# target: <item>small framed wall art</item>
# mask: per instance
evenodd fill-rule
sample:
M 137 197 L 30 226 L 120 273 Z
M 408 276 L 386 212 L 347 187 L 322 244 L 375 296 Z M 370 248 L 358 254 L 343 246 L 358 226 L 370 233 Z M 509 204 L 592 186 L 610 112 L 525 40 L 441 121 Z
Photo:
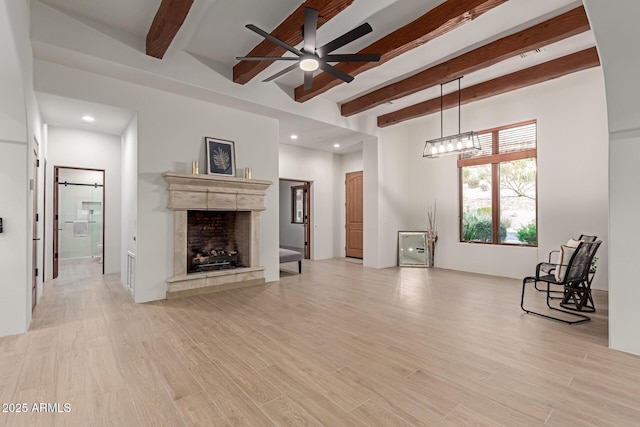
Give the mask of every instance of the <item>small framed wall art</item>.
M 217 138 L 205 137 L 207 157 L 207 173 L 210 174 L 231 176 L 235 176 L 236 171 L 235 152 L 234 142 Z

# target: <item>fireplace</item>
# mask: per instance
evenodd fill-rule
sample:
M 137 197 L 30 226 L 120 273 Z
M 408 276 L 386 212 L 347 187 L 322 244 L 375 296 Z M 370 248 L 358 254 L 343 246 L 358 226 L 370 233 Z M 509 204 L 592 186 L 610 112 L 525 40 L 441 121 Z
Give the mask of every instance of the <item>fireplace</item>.
M 168 185 L 168 208 L 174 212 L 174 276 L 167 278 L 167 298 L 169 299 L 242 287 L 264 284 L 264 267 L 260 266 L 259 241 L 259 213 L 265 209 L 264 200 L 267 188 L 272 184 L 268 181 L 211 175 L 185 174 L 166 172 L 162 174 Z
M 250 251 L 250 234 L 249 236 L 251 212 L 203 211 L 187 211 L 187 274 L 245 267 L 250 265 L 249 255 Z

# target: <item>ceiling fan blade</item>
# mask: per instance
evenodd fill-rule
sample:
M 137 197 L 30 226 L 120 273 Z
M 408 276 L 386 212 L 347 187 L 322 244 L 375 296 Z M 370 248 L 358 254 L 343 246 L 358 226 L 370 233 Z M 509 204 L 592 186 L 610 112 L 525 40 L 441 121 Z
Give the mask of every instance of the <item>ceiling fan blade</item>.
M 361 25 L 317 49 L 317 54 L 321 57 L 332 52 L 337 49 L 348 44 L 357 39 L 371 32 L 372 28 L 367 22 Z
M 313 71 L 305 71 L 304 74 L 304 89 L 307 90 L 311 89 L 312 88 L 313 78 Z
M 337 54 L 335 55 L 326 55 L 321 59 L 328 62 L 376 62 L 380 61 L 381 55 L 379 54 Z
M 299 67 L 298 63 L 296 63 L 269 77 L 262 81 L 264 82 L 268 82 L 273 80 L 289 72 L 299 68 Z
M 252 24 L 249 24 L 245 27 L 253 31 L 276 44 L 297 55 L 298 56 L 302 56 L 302 53 L 297 49 L 280 40 L 268 33 L 264 31 Z
M 318 11 L 315 9 L 309 7 L 305 7 L 304 14 L 303 39 L 304 39 L 303 50 L 307 53 L 315 54 L 316 42 L 316 36 L 318 16 Z
M 291 60 L 298 61 L 301 59 L 298 57 L 272 57 L 268 56 L 270 57 L 236 57 L 237 60 L 248 61 L 257 61 L 270 60 L 274 61 L 279 60 Z
M 355 79 L 348 74 L 329 64 L 321 60 L 319 63 L 319 67 L 324 71 L 348 83 Z

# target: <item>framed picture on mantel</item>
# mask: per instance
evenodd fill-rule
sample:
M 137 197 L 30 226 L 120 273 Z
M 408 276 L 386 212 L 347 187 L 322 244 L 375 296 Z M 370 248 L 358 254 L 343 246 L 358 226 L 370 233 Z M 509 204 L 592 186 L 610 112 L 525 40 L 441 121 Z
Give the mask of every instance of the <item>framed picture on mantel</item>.
M 235 176 L 236 171 L 234 142 L 217 138 L 205 137 L 207 157 L 207 173 L 210 174 L 230 176 Z

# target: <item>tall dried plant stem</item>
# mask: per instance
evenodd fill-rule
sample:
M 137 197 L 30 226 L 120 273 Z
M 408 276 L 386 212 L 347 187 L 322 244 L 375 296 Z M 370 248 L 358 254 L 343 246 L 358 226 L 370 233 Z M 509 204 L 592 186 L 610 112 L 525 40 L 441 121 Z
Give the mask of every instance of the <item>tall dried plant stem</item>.
M 428 238 L 435 241 L 437 238 L 436 214 L 437 210 L 437 201 L 434 201 L 434 204 L 427 207 L 428 231 L 427 229 L 428 234 Z

